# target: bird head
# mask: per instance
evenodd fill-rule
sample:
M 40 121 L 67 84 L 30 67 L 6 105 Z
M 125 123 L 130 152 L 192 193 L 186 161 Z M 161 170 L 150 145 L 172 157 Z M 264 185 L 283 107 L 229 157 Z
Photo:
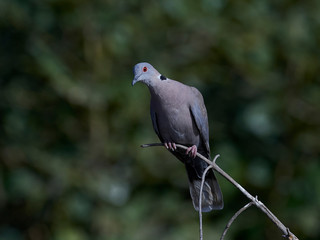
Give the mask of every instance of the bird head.
M 132 86 L 139 81 L 142 82 L 148 86 L 150 86 L 154 85 L 156 81 L 160 81 L 168 79 L 167 78 L 160 74 L 151 64 L 144 62 L 143 62 L 135 65 L 133 70 L 134 74 L 134 78 L 132 82 Z

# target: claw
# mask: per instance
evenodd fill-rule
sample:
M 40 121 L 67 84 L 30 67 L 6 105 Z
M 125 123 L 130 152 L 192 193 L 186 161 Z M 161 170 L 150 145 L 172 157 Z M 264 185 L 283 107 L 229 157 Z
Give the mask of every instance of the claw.
M 169 142 L 165 142 L 164 144 L 166 148 L 172 151 L 176 150 L 176 144 L 174 143 Z
M 187 154 L 192 157 L 195 158 L 197 153 L 197 149 L 196 145 L 194 145 L 190 147 L 186 150 L 186 154 Z

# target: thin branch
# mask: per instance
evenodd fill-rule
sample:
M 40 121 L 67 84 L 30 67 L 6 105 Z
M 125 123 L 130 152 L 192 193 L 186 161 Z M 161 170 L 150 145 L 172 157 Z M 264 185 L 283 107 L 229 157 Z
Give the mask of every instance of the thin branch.
M 208 171 L 212 168 L 212 164 L 210 164 L 205 170 L 203 173 L 202 178 L 200 190 L 199 205 L 199 220 L 200 228 L 199 226 L 200 232 L 200 240 L 203 240 L 203 236 L 202 221 L 202 198 L 203 188 L 205 180 L 206 175 Z M 218 153 L 218 156 L 217 154 L 213 160 L 213 162 L 216 162 L 216 159 L 220 156 Z
M 205 177 L 207 173 L 212 167 L 212 165 L 209 165 L 205 170 L 203 173 L 202 178 L 200 190 L 199 203 L 199 216 L 200 232 L 200 240 L 203 240 L 203 236 L 202 223 L 202 200 L 203 186 L 205 181 Z
M 230 176 L 225 172 L 213 161 L 212 162 L 208 159 L 201 155 L 201 154 L 197 153 L 197 156 L 207 163 L 212 166 L 212 168 L 220 174 L 230 182 L 242 192 L 247 198 L 251 200 L 253 204 L 268 216 L 272 221 L 284 234 L 283 236 L 290 240 L 299 240 L 274 214 L 260 201 L 256 198 L 254 197 L 238 183 Z M 155 146 L 163 146 L 163 144 L 161 143 L 154 143 L 152 144 L 144 144 L 140 146 L 144 148 Z M 187 147 L 180 144 L 176 144 L 176 147 L 187 150 Z
M 140 147 L 144 148 L 156 146 L 164 146 L 164 144 L 160 143 L 152 143 L 148 144 L 142 144 Z M 184 145 L 179 145 L 180 147 Z
M 223 240 L 227 232 L 231 225 L 238 216 L 247 209 L 254 204 L 252 203 L 254 202 L 250 202 L 247 204 L 235 213 L 233 217 L 231 218 L 226 226 L 222 235 L 220 239 L 221 240 Z

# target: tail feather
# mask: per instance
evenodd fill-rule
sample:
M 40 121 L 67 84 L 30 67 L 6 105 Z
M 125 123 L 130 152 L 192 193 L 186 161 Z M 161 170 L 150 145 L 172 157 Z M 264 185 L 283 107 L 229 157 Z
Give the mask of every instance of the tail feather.
M 202 212 L 208 212 L 212 210 L 218 210 L 222 209 L 224 205 L 223 202 L 223 198 L 222 193 L 216 178 L 213 171 L 209 170 L 206 175 L 205 181 L 203 187 L 201 208 Z M 201 183 L 201 178 L 198 173 L 192 165 L 186 163 L 185 165 L 188 174 L 189 182 L 190 193 L 193 203 L 195 210 L 199 211 L 199 203 Z
M 181 161 L 185 164 L 189 181 L 189 185 L 190 193 L 193 203 L 195 210 L 199 211 L 199 202 L 201 182 L 202 177 L 203 173 L 208 165 L 208 164 L 201 159 L 197 157 L 193 159 L 186 155 L 184 151 L 179 152 L 179 150 L 172 152 L 173 156 L 174 155 Z M 208 212 L 212 210 L 221 210 L 224 205 L 223 200 L 223 196 L 217 180 L 212 169 L 207 172 L 203 188 L 202 202 L 201 207 L 202 212 Z M 210 156 L 199 149 L 198 150 L 201 154 L 210 159 Z

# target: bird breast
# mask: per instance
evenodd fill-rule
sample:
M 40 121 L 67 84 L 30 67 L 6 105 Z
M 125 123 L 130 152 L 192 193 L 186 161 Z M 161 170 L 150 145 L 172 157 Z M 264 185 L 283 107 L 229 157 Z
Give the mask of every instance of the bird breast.
M 185 101 L 181 95 L 177 94 L 175 95 L 167 96 L 163 99 L 157 98 L 153 98 L 151 104 L 155 111 L 157 116 L 157 120 L 159 131 L 164 141 L 173 142 L 182 144 L 193 145 L 198 145 L 200 140 L 199 133 L 193 118 L 191 114 L 189 103 Z

